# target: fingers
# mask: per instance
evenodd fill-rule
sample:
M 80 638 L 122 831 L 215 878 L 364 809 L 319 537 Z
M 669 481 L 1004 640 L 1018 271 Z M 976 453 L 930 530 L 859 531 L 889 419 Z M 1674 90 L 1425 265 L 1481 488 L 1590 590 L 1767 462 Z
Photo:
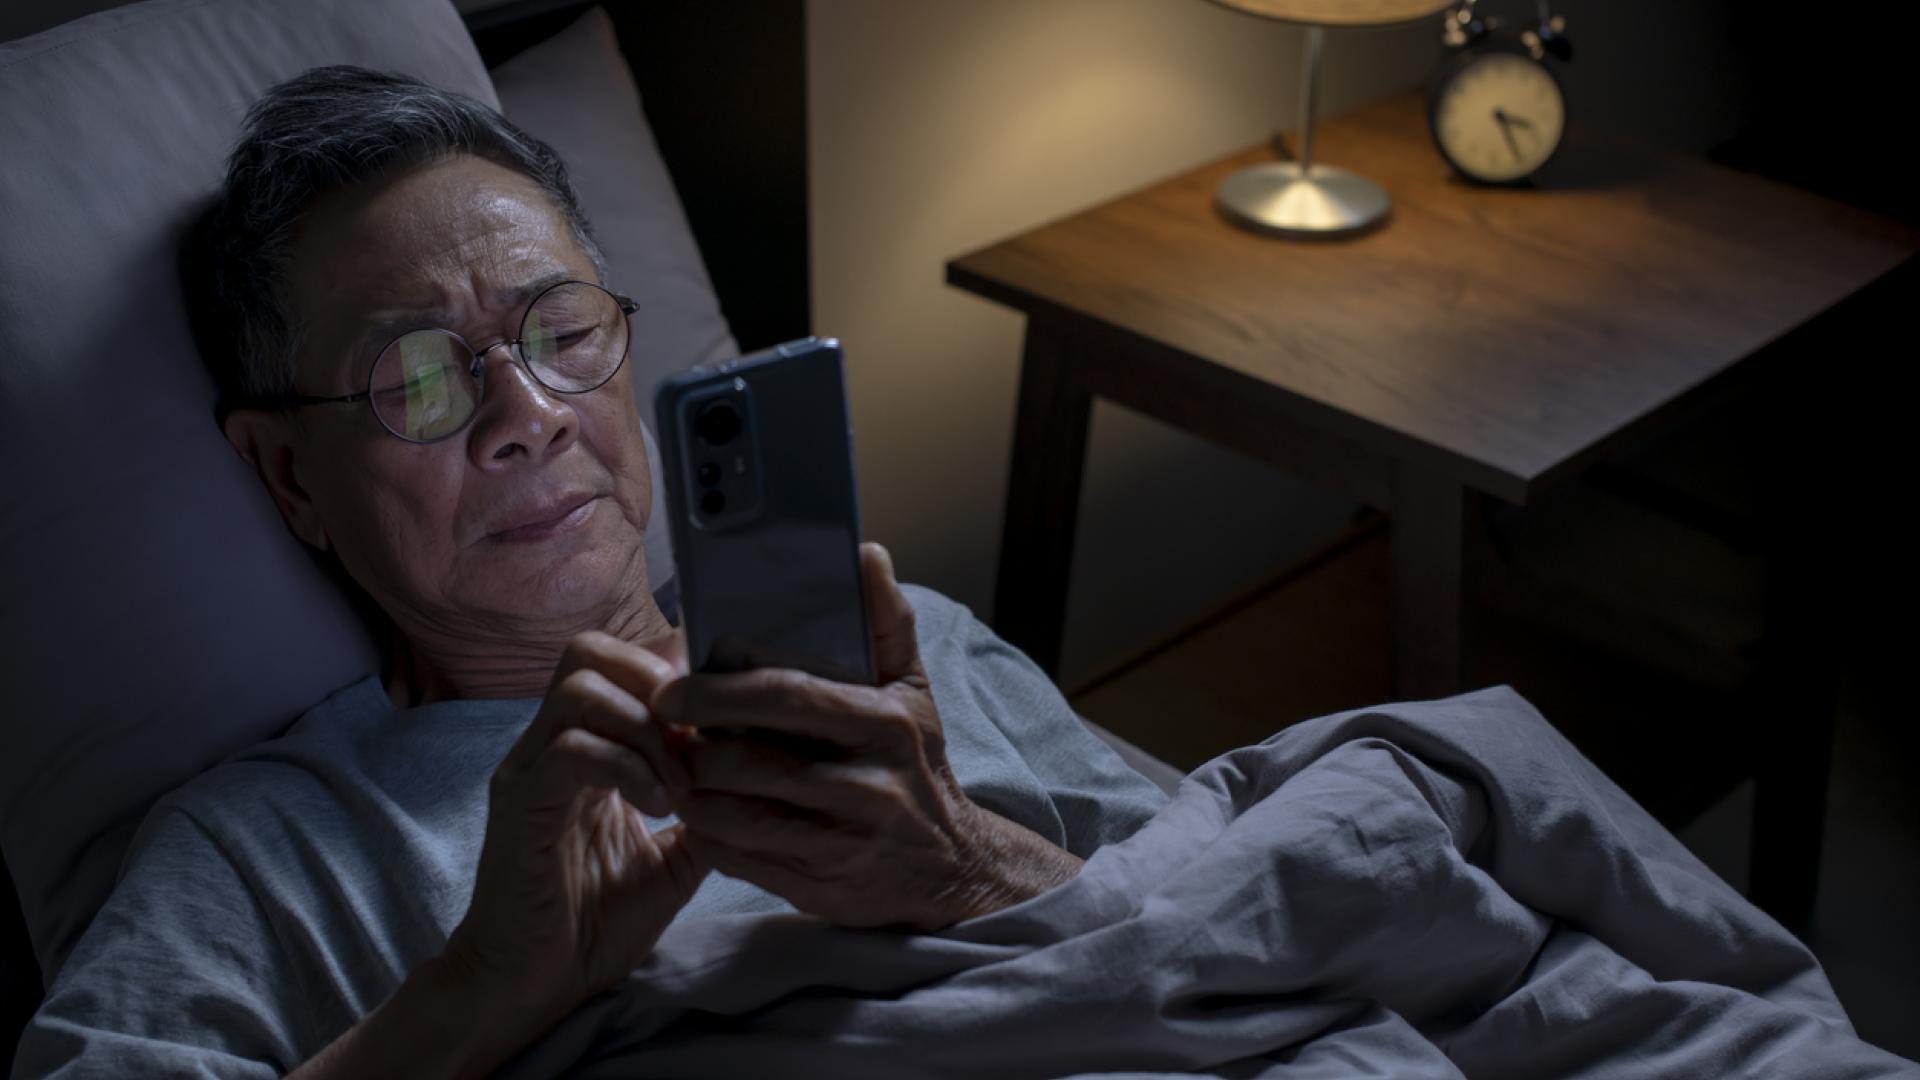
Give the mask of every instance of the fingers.
M 664 721 L 707 729 L 732 727 L 770 730 L 832 743 L 847 748 L 912 745 L 920 739 L 919 719 L 907 698 L 880 688 L 852 686 L 789 669 L 766 669 L 727 675 L 691 675 L 672 683 L 655 700 L 656 712 Z
M 877 543 L 867 542 L 860 545 L 860 562 L 869 631 L 871 637 L 878 683 L 884 685 L 911 676 L 922 675 L 916 635 L 914 610 L 898 584 L 889 551 Z
M 651 702 L 660 689 L 680 676 L 672 659 L 671 639 L 659 644 L 660 651 L 633 645 L 606 633 L 594 631 L 580 634 L 571 640 L 556 673 L 556 681 L 574 670 L 585 668 L 597 671 L 641 702 Z M 684 644 L 680 647 L 681 669 L 684 670 Z
M 525 771 L 556 737 L 571 728 L 590 724 L 594 731 L 643 753 L 662 780 L 676 786 L 684 786 L 686 774 L 644 702 L 677 676 L 668 660 L 606 634 L 591 632 L 577 635 L 564 651 L 546 698 L 532 723 L 503 760 L 502 769 Z
M 681 819 L 700 846 L 704 856 L 710 860 L 723 857 L 720 849 L 729 849 L 735 856 L 749 855 L 756 861 L 798 866 L 807 855 L 817 859 L 825 846 L 838 846 L 845 840 L 845 831 L 819 816 L 783 803 L 748 795 L 719 792 L 694 792 L 680 802 Z
M 698 846 L 691 843 L 684 823 L 675 825 L 652 833 L 652 838 L 661 856 L 667 879 L 672 885 L 670 900 L 673 910 L 677 911 L 690 900 L 707 874 L 713 867 Z
M 791 902 L 798 910 L 808 911 L 817 905 L 809 903 L 809 898 L 820 890 L 819 883 L 812 877 L 794 868 L 754 853 L 737 850 L 711 836 L 691 831 L 686 838 L 686 843 L 695 853 L 702 864 L 728 876 L 750 883 Z
M 722 737 L 700 741 L 690 746 L 686 758 L 691 778 L 690 795 L 717 794 L 749 795 L 811 811 L 836 820 L 887 820 L 905 799 L 887 769 L 859 761 L 825 761 L 776 745 L 763 737 Z
M 674 790 L 682 790 L 689 784 L 689 778 L 684 763 L 678 753 L 668 746 L 662 727 L 650 710 L 630 693 L 599 672 L 583 670 L 570 677 L 573 698 L 579 705 L 579 727 L 594 732 L 640 754 L 652 769 L 659 780 Z
M 585 728 L 573 728 L 558 735 L 534 763 L 527 776 L 527 798 L 534 807 L 563 805 L 571 800 L 583 788 L 616 789 L 627 802 L 643 812 L 658 817 L 671 813 L 671 800 L 651 766 L 635 751 Z
M 646 766 L 653 785 L 683 791 L 690 781 L 683 761 L 667 743 L 664 731 L 644 704 L 600 672 L 589 668 L 577 668 L 552 690 L 533 723 L 512 748 L 500 768 L 501 775 L 531 774 L 547 752 L 576 732 L 588 733 L 634 754 Z M 644 803 L 629 795 L 629 802 L 657 816 L 658 799 Z
M 929 931 L 952 920 L 921 919 L 898 902 L 906 898 L 898 890 L 886 888 L 871 890 L 849 885 L 865 877 L 858 865 L 874 855 L 869 837 L 849 834 L 809 815 L 798 815 L 789 807 L 734 795 L 702 794 L 694 796 L 696 805 L 685 808 L 686 839 L 704 865 L 767 890 L 789 901 L 798 909 L 848 926 L 913 925 Z

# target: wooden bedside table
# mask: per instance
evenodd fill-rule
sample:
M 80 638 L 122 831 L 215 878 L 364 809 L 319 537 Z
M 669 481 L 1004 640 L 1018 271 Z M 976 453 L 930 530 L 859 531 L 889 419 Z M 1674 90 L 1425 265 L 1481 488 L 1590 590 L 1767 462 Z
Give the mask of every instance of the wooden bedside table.
M 1028 314 L 994 616 L 997 631 L 1056 672 L 1091 402 L 1097 395 L 1254 456 L 1390 514 L 1395 692 L 1406 697 L 1436 697 L 1461 690 L 1463 593 L 1475 499 L 1521 504 L 1655 425 L 1764 369 L 1808 370 L 1792 348 L 1767 348 L 1906 263 L 1916 250 L 1913 232 L 1865 212 L 1692 157 L 1575 129 L 1539 189 L 1481 189 L 1453 180 L 1429 141 L 1421 98 L 1409 94 L 1348 113 L 1319 128 L 1324 157 L 1384 184 L 1395 203 L 1382 229 L 1347 241 L 1287 241 L 1241 231 L 1216 215 L 1212 195 L 1227 173 L 1274 156 L 1265 144 L 949 262 L 947 282 Z M 1824 342 L 1841 340 L 1846 310 L 1816 321 Z
M 994 616 L 996 628 L 1051 672 L 1056 666 L 1090 405 L 1097 395 L 1258 457 L 1393 515 L 1397 689 L 1412 697 L 1459 690 L 1463 503 L 1474 492 L 1518 504 L 1710 388 L 1764 348 L 1910 258 L 1915 238 L 1898 225 L 1792 188 L 1626 141 L 1573 134 L 1546 190 L 1478 189 L 1453 180 L 1429 143 L 1420 98 L 1405 95 L 1328 121 L 1322 129 L 1326 156 L 1386 185 L 1396 201 L 1380 230 L 1348 241 L 1286 241 L 1244 232 L 1216 216 L 1211 199 L 1222 176 L 1273 155 L 1263 145 L 949 262 L 947 281 L 1029 315 Z

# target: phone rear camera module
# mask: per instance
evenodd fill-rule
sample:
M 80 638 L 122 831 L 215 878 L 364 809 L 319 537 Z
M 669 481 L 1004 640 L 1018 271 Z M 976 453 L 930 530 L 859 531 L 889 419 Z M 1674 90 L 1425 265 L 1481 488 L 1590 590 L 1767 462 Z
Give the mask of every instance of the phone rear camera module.
M 724 493 L 718 490 L 709 490 L 702 495 L 700 501 L 700 507 L 703 514 L 709 517 L 716 517 L 725 511 L 727 501 Z
M 723 476 L 722 466 L 717 462 L 709 461 L 700 465 L 696 472 L 696 480 L 703 488 L 712 488 L 719 484 Z
M 742 416 L 738 408 L 730 401 L 720 400 L 709 404 L 700 410 L 695 420 L 695 432 L 701 440 L 714 447 L 725 446 L 739 436 L 743 428 Z

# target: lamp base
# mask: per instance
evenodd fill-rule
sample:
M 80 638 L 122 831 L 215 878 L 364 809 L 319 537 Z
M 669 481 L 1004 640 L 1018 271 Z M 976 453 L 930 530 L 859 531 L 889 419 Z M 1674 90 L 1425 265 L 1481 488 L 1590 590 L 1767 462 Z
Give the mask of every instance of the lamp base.
M 1380 222 L 1390 209 L 1390 198 L 1382 187 L 1363 177 L 1338 167 L 1315 164 L 1304 177 L 1297 162 L 1275 162 L 1243 169 L 1223 180 L 1216 194 L 1216 205 L 1230 220 L 1253 231 L 1292 236 L 1331 236 L 1363 230 Z

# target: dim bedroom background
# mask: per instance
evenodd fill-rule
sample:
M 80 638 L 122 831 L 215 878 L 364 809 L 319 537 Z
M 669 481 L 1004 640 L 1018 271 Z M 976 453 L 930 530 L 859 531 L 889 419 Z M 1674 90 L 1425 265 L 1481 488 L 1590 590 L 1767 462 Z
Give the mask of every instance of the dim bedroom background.
M 242 112 L 267 86 L 315 65 L 343 62 L 406 72 L 495 106 L 562 153 L 608 254 L 612 282 L 640 302 L 631 371 L 643 394 L 671 370 L 810 333 L 803 5 L 797 0 L 688 5 L 521 2 L 151 0 L 77 18 L 76 4 L 23 4 L 0 21 L 0 134 L 17 160 L 0 169 L 0 411 L 0 447 L 21 463 L 0 499 L 0 556 L 12 586 L 0 619 L 14 708 L 0 726 L 0 843 L 18 910 L 0 902 L 0 1032 L 9 1062 L 16 1034 L 112 883 L 128 838 L 155 797 L 233 752 L 275 734 L 311 703 L 376 664 L 366 630 L 325 571 L 299 547 L 212 424 L 213 389 L 194 351 L 179 284 L 179 236 L 213 191 Z M 731 947 L 722 924 L 679 938 L 650 973 L 654 988 L 583 1012 L 517 1066 L 528 1076 L 566 1070 L 610 1024 L 634 1033 L 635 1046 L 593 1046 L 603 1060 L 650 1068 L 767 1068 L 788 1038 L 844 1023 L 848 1038 L 819 1049 L 854 1073 L 881 1051 L 923 1050 L 948 1070 L 1058 1073 L 1137 1061 L 1168 1070 L 1271 1057 L 1337 1075 L 1342 1063 L 1522 1075 L 1537 1062 L 1495 1003 L 1518 979 L 1578 1003 L 1541 1029 L 1630 1041 L 1640 1036 L 1602 1019 L 1652 979 L 1701 984 L 1669 1002 L 1717 1018 L 1677 1025 L 1637 1053 L 1680 1066 L 1736 1060 L 1743 1034 L 1764 1030 L 1785 1055 L 1870 1075 L 1904 1068 L 1856 1040 L 1807 952 L 1682 850 L 1511 694 L 1492 690 L 1444 706 L 1355 713 L 1214 765 L 1158 823 L 1056 899 L 920 950 L 784 923 L 749 939 L 804 959 L 748 996 L 706 962 Z M 1400 962 L 1439 925 L 1481 940 L 1480 963 L 1411 991 Z M 1098 969 L 1206 972 L 1189 986 L 1144 979 L 1139 1022 L 1116 1032 L 1117 1002 L 1063 988 Z M 1327 899 L 1219 934 L 1210 950 L 1167 945 L 1199 935 L 1222 896 L 1266 895 L 1277 910 L 1283 884 Z M 998 1010 L 1054 1018 L 1061 1041 L 1030 1029 L 945 1023 L 982 981 L 1016 981 Z M 1383 1004 L 1347 1014 L 1257 992 L 1276 979 L 1365 990 Z M 1352 874 L 1372 828 L 1425 837 L 1405 873 Z M 718 1033 L 680 1015 L 706 1006 L 754 1011 L 760 1031 L 717 1059 Z M 1170 889 L 1160 917 L 1103 922 L 1103 889 Z M 1330 837 L 1315 816 L 1360 789 L 1355 831 Z M 1171 792 L 1180 774 L 1101 731 L 1135 768 Z M 1566 1050 L 1602 1076 L 1633 1072 L 1608 1045 Z M 898 995 L 898 1010 L 877 1018 L 851 1004 L 865 995 Z M 832 957 L 857 957 L 852 983 L 835 982 Z M 1352 950 L 1289 949 L 1316 937 L 1353 943 Z M 654 530 L 648 560 L 669 567 L 664 530 Z M 931 979 L 947 989 L 916 999 L 909 990 Z M 1296 859 L 1262 858 L 1284 838 Z M 831 1004 L 807 1005 L 808 977 Z

